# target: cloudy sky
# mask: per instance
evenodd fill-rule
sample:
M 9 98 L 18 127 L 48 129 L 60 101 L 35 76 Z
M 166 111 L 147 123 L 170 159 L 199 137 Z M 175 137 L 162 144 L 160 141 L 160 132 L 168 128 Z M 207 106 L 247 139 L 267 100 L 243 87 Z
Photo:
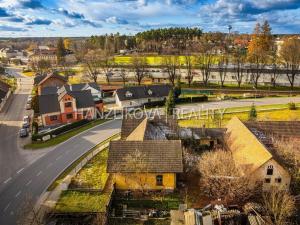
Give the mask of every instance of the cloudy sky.
M 205 31 L 226 31 L 229 24 L 232 25 L 234 31 L 238 31 L 242 33 L 250 33 L 253 29 L 254 24 L 258 21 L 269 20 L 274 33 L 299 33 L 300 29 L 300 0 L 185 0 L 0 0 L 0 37 L 39 36 L 86 36 L 117 32 L 131 34 L 148 29 L 161 27 L 180 26 L 199 27 Z

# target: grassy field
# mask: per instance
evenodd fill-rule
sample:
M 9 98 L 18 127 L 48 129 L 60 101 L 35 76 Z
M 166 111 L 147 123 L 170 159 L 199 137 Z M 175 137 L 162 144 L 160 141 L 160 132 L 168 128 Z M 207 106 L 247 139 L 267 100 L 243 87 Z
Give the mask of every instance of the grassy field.
M 166 56 L 146 56 L 146 58 L 148 65 L 153 66 L 158 66 L 163 64 L 164 58 L 168 57 Z M 127 65 L 131 64 L 131 62 L 132 56 L 116 56 L 114 59 L 114 61 L 116 64 Z M 179 63 L 182 65 L 186 64 L 185 63 L 185 56 L 179 56 Z M 218 56 L 214 56 L 213 59 L 213 63 L 216 64 L 217 64 L 218 60 Z M 195 62 L 195 58 L 196 57 L 192 56 L 192 62 Z
M 34 150 L 38 149 L 51 147 L 61 143 L 82 132 L 101 124 L 107 121 L 108 120 L 97 120 L 89 123 L 78 128 L 77 128 L 65 133 L 46 141 L 34 141 L 31 143 L 24 146 L 25 149 L 30 149 Z
M 70 166 L 58 176 L 54 182 L 49 186 L 47 190 L 50 191 L 54 190 L 64 179 L 83 159 L 89 154 L 93 151 L 107 143 L 112 140 L 120 136 L 117 134 L 113 136 L 100 143 L 89 151 L 87 152 L 79 158 Z
M 243 111 L 250 110 L 250 107 L 240 107 L 238 108 L 232 108 L 227 110 L 222 119 L 218 116 L 214 118 L 210 117 L 207 118 L 206 116 L 188 119 L 179 120 L 179 125 L 183 127 L 201 127 L 204 125 L 207 127 L 217 127 L 221 125 L 223 128 L 232 117 L 236 116 L 244 121 L 248 121 L 248 112 L 236 112 L 239 111 Z M 300 120 L 300 109 L 298 104 L 297 110 L 293 110 L 285 109 L 288 105 L 276 105 L 258 106 L 256 107 L 257 111 L 257 121 L 279 121 Z M 279 108 L 273 111 L 272 108 Z
M 101 212 L 105 212 L 106 210 L 106 205 L 109 203 L 110 199 L 110 195 L 108 194 L 103 194 L 100 192 L 86 192 L 74 191 L 66 190 L 68 191 L 63 191 L 56 205 L 55 210 L 56 212 L 65 213 L 80 213 Z
M 72 186 L 76 186 L 82 188 L 98 189 L 101 190 L 103 189 L 106 182 L 109 174 L 107 173 L 106 172 L 107 161 L 108 155 L 108 148 L 100 152 L 89 161 L 72 180 L 71 185 Z
M 28 77 L 32 77 L 35 76 L 36 73 L 31 71 L 32 72 L 22 72 L 23 75 Z

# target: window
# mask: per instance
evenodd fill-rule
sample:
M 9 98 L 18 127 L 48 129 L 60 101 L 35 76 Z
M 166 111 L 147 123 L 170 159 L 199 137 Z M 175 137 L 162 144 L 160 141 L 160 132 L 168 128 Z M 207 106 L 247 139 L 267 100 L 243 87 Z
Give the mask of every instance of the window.
M 66 117 L 68 119 L 72 119 L 73 118 L 73 114 L 67 114 Z
M 156 185 L 158 186 L 162 186 L 163 184 L 163 175 L 157 175 L 156 178 Z
M 273 175 L 273 166 L 271 165 L 269 165 L 267 169 L 267 175 Z
M 265 183 L 271 183 L 271 179 L 269 178 L 265 178 Z
M 65 105 L 66 108 L 72 107 L 72 102 L 66 102 Z
M 87 110 L 83 111 L 83 115 L 85 118 L 87 114 Z
M 282 181 L 283 180 L 279 177 L 277 178 L 275 178 L 275 182 L 277 183 L 281 183 Z
M 58 119 L 57 115 L 54 115 L 50 116 L 50 121 L 56 121 Z

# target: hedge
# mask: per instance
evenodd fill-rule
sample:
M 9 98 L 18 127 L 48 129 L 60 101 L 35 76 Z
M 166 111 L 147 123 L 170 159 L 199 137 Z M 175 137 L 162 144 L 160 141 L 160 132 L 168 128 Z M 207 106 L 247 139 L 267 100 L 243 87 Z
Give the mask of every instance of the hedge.
M 84 120 L 77 121 L 73 123 L 69 124 L 66 125 L 50 131 L 45 133 L 39 134 L 33 134 L 32 137 L 32 141 L 35 141 L 42 140 L 44 136 L 50 135 L 51 139 L 53 135 L 57 136 L 58 135 L 64 133 L 73 129 L 84 125 L 90 122 L 89 120 L 83 119 Z
M 193 97 L 186 97 L 174 99 L 177 104 L 184 103 L 189 103 L 204 102 L 208 101 L 208 97 L 205 95 L 201 96 Z M 144 106 L 147 108 L 160 107 L 165 106 L 165 102 L 167 101 L 156 101 L 154 102 L 150 102 L 144 103 Z
M 204 96 L 192 97 L 187 97 L 179 98 L 175 100 L 177 104 L 178 103 L 193 103 L 200 102 L 204 102 L 208 101 L 208 98 L 205 94 Z

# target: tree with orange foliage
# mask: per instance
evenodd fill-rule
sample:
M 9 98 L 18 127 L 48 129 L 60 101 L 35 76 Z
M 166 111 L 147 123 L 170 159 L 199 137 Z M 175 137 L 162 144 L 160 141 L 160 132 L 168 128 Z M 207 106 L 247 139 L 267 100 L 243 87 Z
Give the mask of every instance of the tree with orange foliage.
M 286 70 L 286 74 L 289 81 L 292 89 L 294 88 L 294 83 L 296 79 L 297 76 L 299 75 L 298 72 L 300 68 L 300 40 L 296 37 L 290 37 L 285 39 L 282 46 L 281 45 L 280 56 L 281 60 Z
M 250 63 L 251 67 L 251 71 L 252 79 L 254 86 L 257 87 L 258 85 L 258 81 L 261 75 L 261 70 L 266 66 L 272 45 L 273 41 L 272 42 L 271 28 L 268 22 L 266 20 L 263 25 L 260 25 L 260 23 L 257 23 L 255 27 L 254 31 L 251 37 L 251 40 L 248 46 L 247 58 Z

